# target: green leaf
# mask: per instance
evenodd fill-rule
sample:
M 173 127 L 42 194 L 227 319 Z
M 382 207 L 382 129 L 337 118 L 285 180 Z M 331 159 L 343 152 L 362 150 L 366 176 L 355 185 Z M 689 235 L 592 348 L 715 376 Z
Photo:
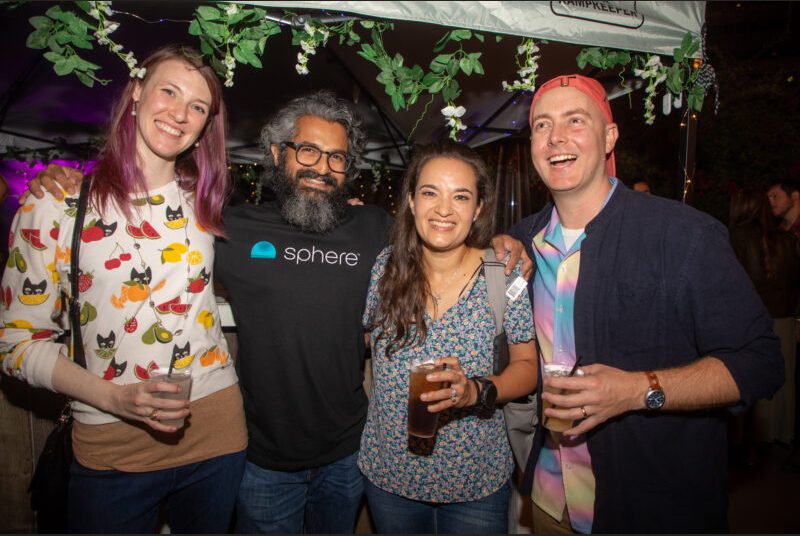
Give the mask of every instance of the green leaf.
M 58 17 L 62 12 L 62 11 L 59 5 L 54 5 L 46 11 L 46 15 L 52 19 L 58 19 Z
M 473 62 L 467 57 L 465 57 L 460 60 L 459 64 L 462 71 L 468 76 L 472 74 L 473 68 Z
M 667 74 L 666 83 L 667 88 L 671 93 L 676 94 L 680 94 L 683 89 L 683 71 L 679 68 L 677 64 L 673 64 L 669 69 Z
M 50 18 L 42 16 L 34 16 L 29 19 L 30 24 L 36 29 L 39 30 L 43 29 L 47 30 L 53 26 L 52 20 Z
M 348 44 L 352 45 L 351 44 L 360 42 L 360 35 L 353 31 L 350 31 L 348 35 Z
M 405 100 L 401 92 L 395 92 L 392 96 L 392 100 L 393 108 L 398 111 L 405 106 Z
M 197 36 L 201 34 L 201 29 L 199 24 L 197 20 L 192 20 L 190 24 L 188 29 L 188 33 L 191 35 Z
M 76 55 L 71 57 L 74 58 L 76 70 L 85 71 L 91 71 L 100 69 L 100 66 L 87 61 L 80 57 Z
M 429 88 L 441 79 L 435 73 L 427 73 L 423 78 L 421 82 L 424 87 Z
M 474 32 L 474 36 L 479 42 L 483 43 L 485 38 L 484 37 L 482 34 L 476 32 L 475 34 Z
M 236 13 L 227 20 L 228 26 L 232 26 L 243 20 L 251 14 L 247 10 L 243 10 Z
M 43 56 L 49 61 L 55 63 L 64 60 L 63 56 L 62 55 L 52 51 L 48 51 L 43 54 Z
M 42 30 L 37 30 L 28 35 L 26 42 L 26 47 L 34 49 L 42 49 L 47 47 L 47 43 L 49 36 L 49 32 Z
M 53 35 L 50 35 L 47 40 L 47 46 L 52 50 L 56 52 L 62 53 L 64 51 L 64 47 L 61 46 Z
M 398 69 L 402 67 L 403 65 L 403 56 L 398 53 L 396 53 L 392 61 L 392 65 L 394 69 Z
M 197 9 L 197 13 L 204 19 L 208 21 L 220 20 L 221 16 L 221 12 L 217 9 L 213 7 L 207 6 L 198 6 Z
M 211 39 L 219 43 L 224 43 L 225 40 L 223 36 L 225 32 L 225 27 L 221 24 L 210 22 L 205 21 L 201 19 L 197 19 L 204 33 Z
M 76 47 L 83 49 L 92 49 L 93 47 L 91 43 L 83 38 L 82 37 L 73 35 L 71 41 Z
M 456 75 L 458 73 L 459 69 L 459 61 L 455 58 L 451 58 L 447 65 L 447 71 L 448 75 L 452 77 Z
M 480 62 L 476 57 L 473 61 L 473 70 L 476 74 L 481 75 L 485 75 L 484 70 L 481 63 Z
M 361 52 L 362 57 L 365 57 L 365 59 L 375 58 L 375 52 L 373 48 L 370 44 L 365 43 L 361 45 Z
M 55 39 L 58 44 L 63 45 L 69 43 L 71 40 L 71 34 L 70 34 L 65 31 L 61 31 L 54 34 Z
M 692 33 L 687 31 L 682 40 L 681 44 L 681 48 L 685 50 L 689 48 L 692 42 Z
M 59 76 L 63 76 L 69 74 L 73 71 L 73 66 L 69 64 L 68 60 L 62 60 L 54 63 L 54 70 Z
M 437 53 L 444 49 L 444 48 L 449 41 L 451 36 L 451 32 L 446 32 L 435 44 L 433 48 L 433 53 Z
M 437 93 L 441 91 L 445 83 L 445 80 L 439 77 L 436 81 L 431 84 L 428 88 L 428 92 L 433 94 Z
M 392 71 L 388 70 L 383 70 L 377 75 L 376 80 L 382 84 L 387 85 L 385 84 L 394 83 L 394 76 Z
M 456 80 L 450 80 L 447 85 L 443 88 L 442 92 L 442 96 L 444 100 L 448 102 L 456 100 L 460 96 L 461 92 L 460 86 Z
M 375 24 L 374 21 L 368 20 L 362 20 L 360 21 L 359 21 L 361 26 L 366 29 L 370 29 L 374 27 Z
M 85 86 L 90 87 L 94 86 L 94 79 L 90 76 L 79 71 L 75 71 L 75 76 L 77 76 L 79 81 L 80 80 L 83 84 Z
M 501 42 L 503 37 L 500 35 L 495 35 L 496 44 Z
M 457 29 L 451 32 L 452 38 L 455 41 L 467 40 L 471 38 L 472 34 L 471 30 L 465 29 Z
M 447 65 L 453 55 L 454 54 L 444 54 L 440 55 L 437 55 L 431 63 L 435 63 L 443 65 Z
M 679 48 L 675 48 L 674 51 L 673 57 L 675 61 L 675 62 L 679 62 L 683 61 L 684 57 L 684 52 L 683 50 Z

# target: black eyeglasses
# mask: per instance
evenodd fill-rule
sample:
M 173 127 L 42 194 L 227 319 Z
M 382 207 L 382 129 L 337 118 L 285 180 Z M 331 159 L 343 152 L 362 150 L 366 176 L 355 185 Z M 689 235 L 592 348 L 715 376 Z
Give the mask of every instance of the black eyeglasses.
M 339 173 L 345 173 L 350 167 L 352 160 L 345 151 L 325 151 L 314 145 L 306 143 L 297 143 L 286 141 L 281 144 L 295 149 L 295 156 L 297 163 L 306 166 L 315 166 L 319 161 L 324 153 L 327 158 L 327 164 L 331 171 Z

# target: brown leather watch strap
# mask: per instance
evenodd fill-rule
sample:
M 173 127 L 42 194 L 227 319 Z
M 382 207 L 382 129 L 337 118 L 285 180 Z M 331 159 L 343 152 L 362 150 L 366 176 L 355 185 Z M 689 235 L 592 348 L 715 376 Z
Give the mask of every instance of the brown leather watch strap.
M 646 371 L 645 373 L 648 379 L 650 384 L 650 388 L 654 390 L 663 390 L 660 384 L 656 374 L 652 371 Z

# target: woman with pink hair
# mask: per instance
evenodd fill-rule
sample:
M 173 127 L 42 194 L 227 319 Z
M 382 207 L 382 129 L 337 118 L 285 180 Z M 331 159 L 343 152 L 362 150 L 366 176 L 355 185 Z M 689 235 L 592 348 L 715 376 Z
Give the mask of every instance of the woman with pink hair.
M 211 278 L 215 235 L 222 235 L 221 211 L 230 189 L 225 156 L 225 110 L 219 80 L 197 51 L 180 45 L 159 48 L 142 63 L 146 76 L 131 79 L 114 105 L 99 162 L 89 176 L 88 205 L 80 240 L 78 284 L 86 369 L 71 361 L 68 346 L 55 340 L 68 325 L 61 305 L 70 288 L 70 250 L 78 199 L 32 198 L 17 213 L 12 228 L 11 257 L 2 282 L 0 360 L 2 371 L 36 386 L 63 393 L 72 399 L 74 461 L 71 468 L 68 513 L 69 532 L 154 532 L 163 507 L 172 532 L 227 533 L 244 464 L 247 439 L 240 391 L 220 325 Z M 160 369 L 191 372 L 191 386 L 148 380 Z

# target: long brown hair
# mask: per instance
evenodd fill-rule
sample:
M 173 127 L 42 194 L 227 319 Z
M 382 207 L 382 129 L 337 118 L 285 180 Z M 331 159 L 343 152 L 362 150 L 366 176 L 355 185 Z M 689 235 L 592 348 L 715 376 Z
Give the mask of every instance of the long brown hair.
M 785 251 L 778 247 L 778 233 L 781 232 L 776 226 L 769 210 L 765 193 L 759 189 L 745 188 L 733 194 L 730 209 L 730 229 L 743 225 L 752 225 L 760 230 L 761 238 L 761 248 L 763 252 L 763 264 L 767 278 L 772 279 L 775 274 L 775 268 L 783 259 Z
M 414 194 L 421 171 L 428 162 L 437 158 L 449 158 L 466 163 L 473 169 L 476 177 L 477 201 L 483 205 L 464 242 L 468 247 L 483 248 L 487 247 L 494 232 L 496 207 L 496 193 L 485 163 L 477 153 L 468 147 L 449 141 L 445 141 L 422 147 L 416 150 L 403 178 L 400 209 L 392 231 L 391 241 L 392 249 L 385 268 L 385 272 L 377 287 L 379 304 L 372 328 L 381 327 L 379 338 L 391 339 L 386 347 L 386 357 L 396 350 L 423 343 L 428 332 L 424 319 L 425 304 L 431 292 L 423 267 L 422 242 L 419 238 L 409 200 Z
M 180 183 L 182 188 L 195 194 L 195 214 L 199 224 L 213 234 L 222 236 L 222 209 L 231 189 L 226 160 L 225 133 L 226 127 L 226 111 L 222 95 L 222 87 L 212 68 L 204 63 L 201 54 L 191 47 L 180 45 L 169 45 L 157 49 L 142 62 L 141 67 L 152 73 L 158 65 L 168 60 L 179 60 L 198 72 L 206 82 L 211 93 L 209 116 L 201 136 L 197 141 L 197 148 L 193 145 L 178 157 L 175 164 L 176 172 L 182 179 Z M 93 170 L 90 198 L 94 206 L 102 213 L 110 203 L 115 204 L 127 217 L 131 217 L 130 193 L 146 191 L 145 180 L 139 167 L 137 155 L 135 118 L 132 114 L 134 89 L 144 81 L 132 77 L 114 104 L 110 115 L 105 142 L 99 156 L 99 161 Z

